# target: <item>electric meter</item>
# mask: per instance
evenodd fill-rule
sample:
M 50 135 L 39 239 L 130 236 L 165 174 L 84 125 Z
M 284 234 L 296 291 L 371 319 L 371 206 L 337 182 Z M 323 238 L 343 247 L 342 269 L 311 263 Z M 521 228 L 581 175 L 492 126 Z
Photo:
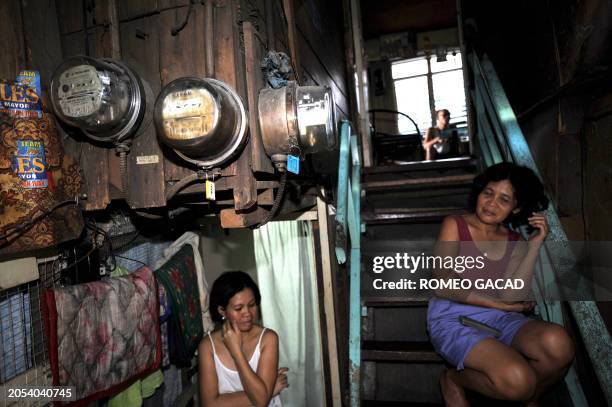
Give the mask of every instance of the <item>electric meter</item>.
M 221 165 L 237 153 L 247 140 L 246 132 L 248 123 L 245 107 L 241 99 L 233 89 L 223 82 L 210 78 L 185 77 L 174 80 L 163 88 L 155 104 L 154 118 L 158 136 L 163 143 L 174 149 L 177 154 L 185 160 L 203 168 L 209 168 Z
M 134 71 L 122 62 L 117 60 L 92 58 L 84 56 L 77 56 L 65 60 L 54 72 L 51 83 L 51 99 L 54 111 L 60 120 L 71 126 L 81 129 L 85 135 L 96 140 L 119 143 L 131 136 L 140 125 L 146 110 L 146 99 L 143 84 Z
M 295 82 L 290 81 L 286 87 L 277 89 L 267 88 L 260 91 L 258 104 L 259 112 L 259 120 L 265 150 L 275 164 L 286 160 L 288 154 L 299 156 L 330 150 L 336 146 L 336 134 L 334 112 L 334 105 L 330 88 L 323 86 L 297 86 Z

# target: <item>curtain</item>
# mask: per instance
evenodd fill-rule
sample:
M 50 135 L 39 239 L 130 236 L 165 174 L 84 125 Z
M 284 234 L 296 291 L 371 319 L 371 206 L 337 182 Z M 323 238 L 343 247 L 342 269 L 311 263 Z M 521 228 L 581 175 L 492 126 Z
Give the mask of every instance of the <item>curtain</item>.
M 288 380 L 290 386 L 280 394 L 284 406 L 308 406 L 319 407 L 325 404 L 321 356 L 321 346 L 313 235 L 311 223 L 307 221 L 284 221 L 269 223 L 254 231 L 254 246 L 258 281 L 262 297 L 261 310 L 264 326 L 275 330 L 279 337 L 279 367 L 289 367 Z

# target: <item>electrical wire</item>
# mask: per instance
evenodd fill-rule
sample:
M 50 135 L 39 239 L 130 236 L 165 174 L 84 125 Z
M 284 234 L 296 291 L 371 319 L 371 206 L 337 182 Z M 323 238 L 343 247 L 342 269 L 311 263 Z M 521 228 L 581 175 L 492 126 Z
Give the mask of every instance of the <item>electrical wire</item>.
M 7 241 L 1 244 L 0 243 L 0 247 L 7 245 L 26 232 L 36 223 L 44 218 L 59 208 L 69 204 L 78 204 L 76 200 L 66 200 L 58 203 L 51 207 L 50 209 L 43 211 L 43 213 L 35 217 L 16 227 L 9 231 L 4 230 L 0 236 L 0 241 Z M 17 233 L 10 242 L 8 240 L 12 235 L 16 234 Z
M 397 114 L 405 117 L 409 119 L 413 124 L 416 130 L 416 133 L 421 137 L 422 137 L 421 133 L 416 122 L 408 115 L 402 112 L 390 109 L 370 109 L 369 108 L 368 113 L 386 113 Z M 397 134 L 397 136 L 402 136 L 407 135 L 409 134 Z
M 201 181 L 205 179 L 205 172 L 199 171 L 194 173 L 187 176 L 180 180 L 167 190 L 165 197 L 166 201 L 168 201 L 182 189 L 184 188 L 192 182 Z
M 264 220 L 254 228 L 258 228 L 264 225 L 270 221 L 275 215 L 279 207 L 283 197 L 286 183 L 287 179 L 287 174 L 285 171 L 281 176 L 280 184 L 272 207 L 270 211 Z
M 189 3 L 187 12 L 184 21 L 179 25 L 172 28 L 171 33 L 172 36 L 177 36 L 179 32 L 183 30 L 186 26 L 188 22 L 190 16 L 192 12 L 194 0 L 190 0 Z
M 139 263 L 145 266 L 149 266 L 147 264 L 141 261 L 124 256 L 116 254 L 115 255 L 115 256 L 123 259 Z

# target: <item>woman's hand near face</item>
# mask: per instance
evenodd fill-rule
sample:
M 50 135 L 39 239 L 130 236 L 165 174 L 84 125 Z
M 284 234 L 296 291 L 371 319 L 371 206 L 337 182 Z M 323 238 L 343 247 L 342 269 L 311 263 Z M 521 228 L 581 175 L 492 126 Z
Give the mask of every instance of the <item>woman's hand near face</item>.
M 242 333 L 235 324 L 228 319 L 222 326 L 222 338 L 224 343 L 231 355 L 234 360 L 242 351 Z
M 536 229 L 529 238 L 529 242 L 539 243 L 543 242 L 545 238 L 549 231 L 549 228 L 546 217 L 543 213 L 538 212 L 534 212 L 531 217 L 528 217 L 529 225 Z

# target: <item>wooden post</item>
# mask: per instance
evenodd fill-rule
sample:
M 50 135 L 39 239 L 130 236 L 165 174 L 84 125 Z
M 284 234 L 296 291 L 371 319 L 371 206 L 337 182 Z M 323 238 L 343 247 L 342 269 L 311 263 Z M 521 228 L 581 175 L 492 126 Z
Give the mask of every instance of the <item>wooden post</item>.
M 299 71 L 300 66 L 299 61 L 297 45 L 297 39 L 295 17 L 292 0 L 283 0 L 283 6 L 287 23 L 287 27 L 289 44 L 289 48 L 294 69 L 294 73 L 296 81 L 299 85 L 301 82 Z
M 327 336 L 327 344 L 328 350 L 330 371 L 329 373 L 331 385 L 332 407 L 341 407 L 341 394 L 338 359 L 338 351 L 336 339 L 336 323 L 335 319 L 336 311 L 334 300 L 333 284 L 332 279 L 332 267 L 330 250 L 328 217 L 327 204 L 320 199 L 322 198 L 317 198 L 317 207 L 319 228 L 323 284 L 324 300 L 324 308 Z

